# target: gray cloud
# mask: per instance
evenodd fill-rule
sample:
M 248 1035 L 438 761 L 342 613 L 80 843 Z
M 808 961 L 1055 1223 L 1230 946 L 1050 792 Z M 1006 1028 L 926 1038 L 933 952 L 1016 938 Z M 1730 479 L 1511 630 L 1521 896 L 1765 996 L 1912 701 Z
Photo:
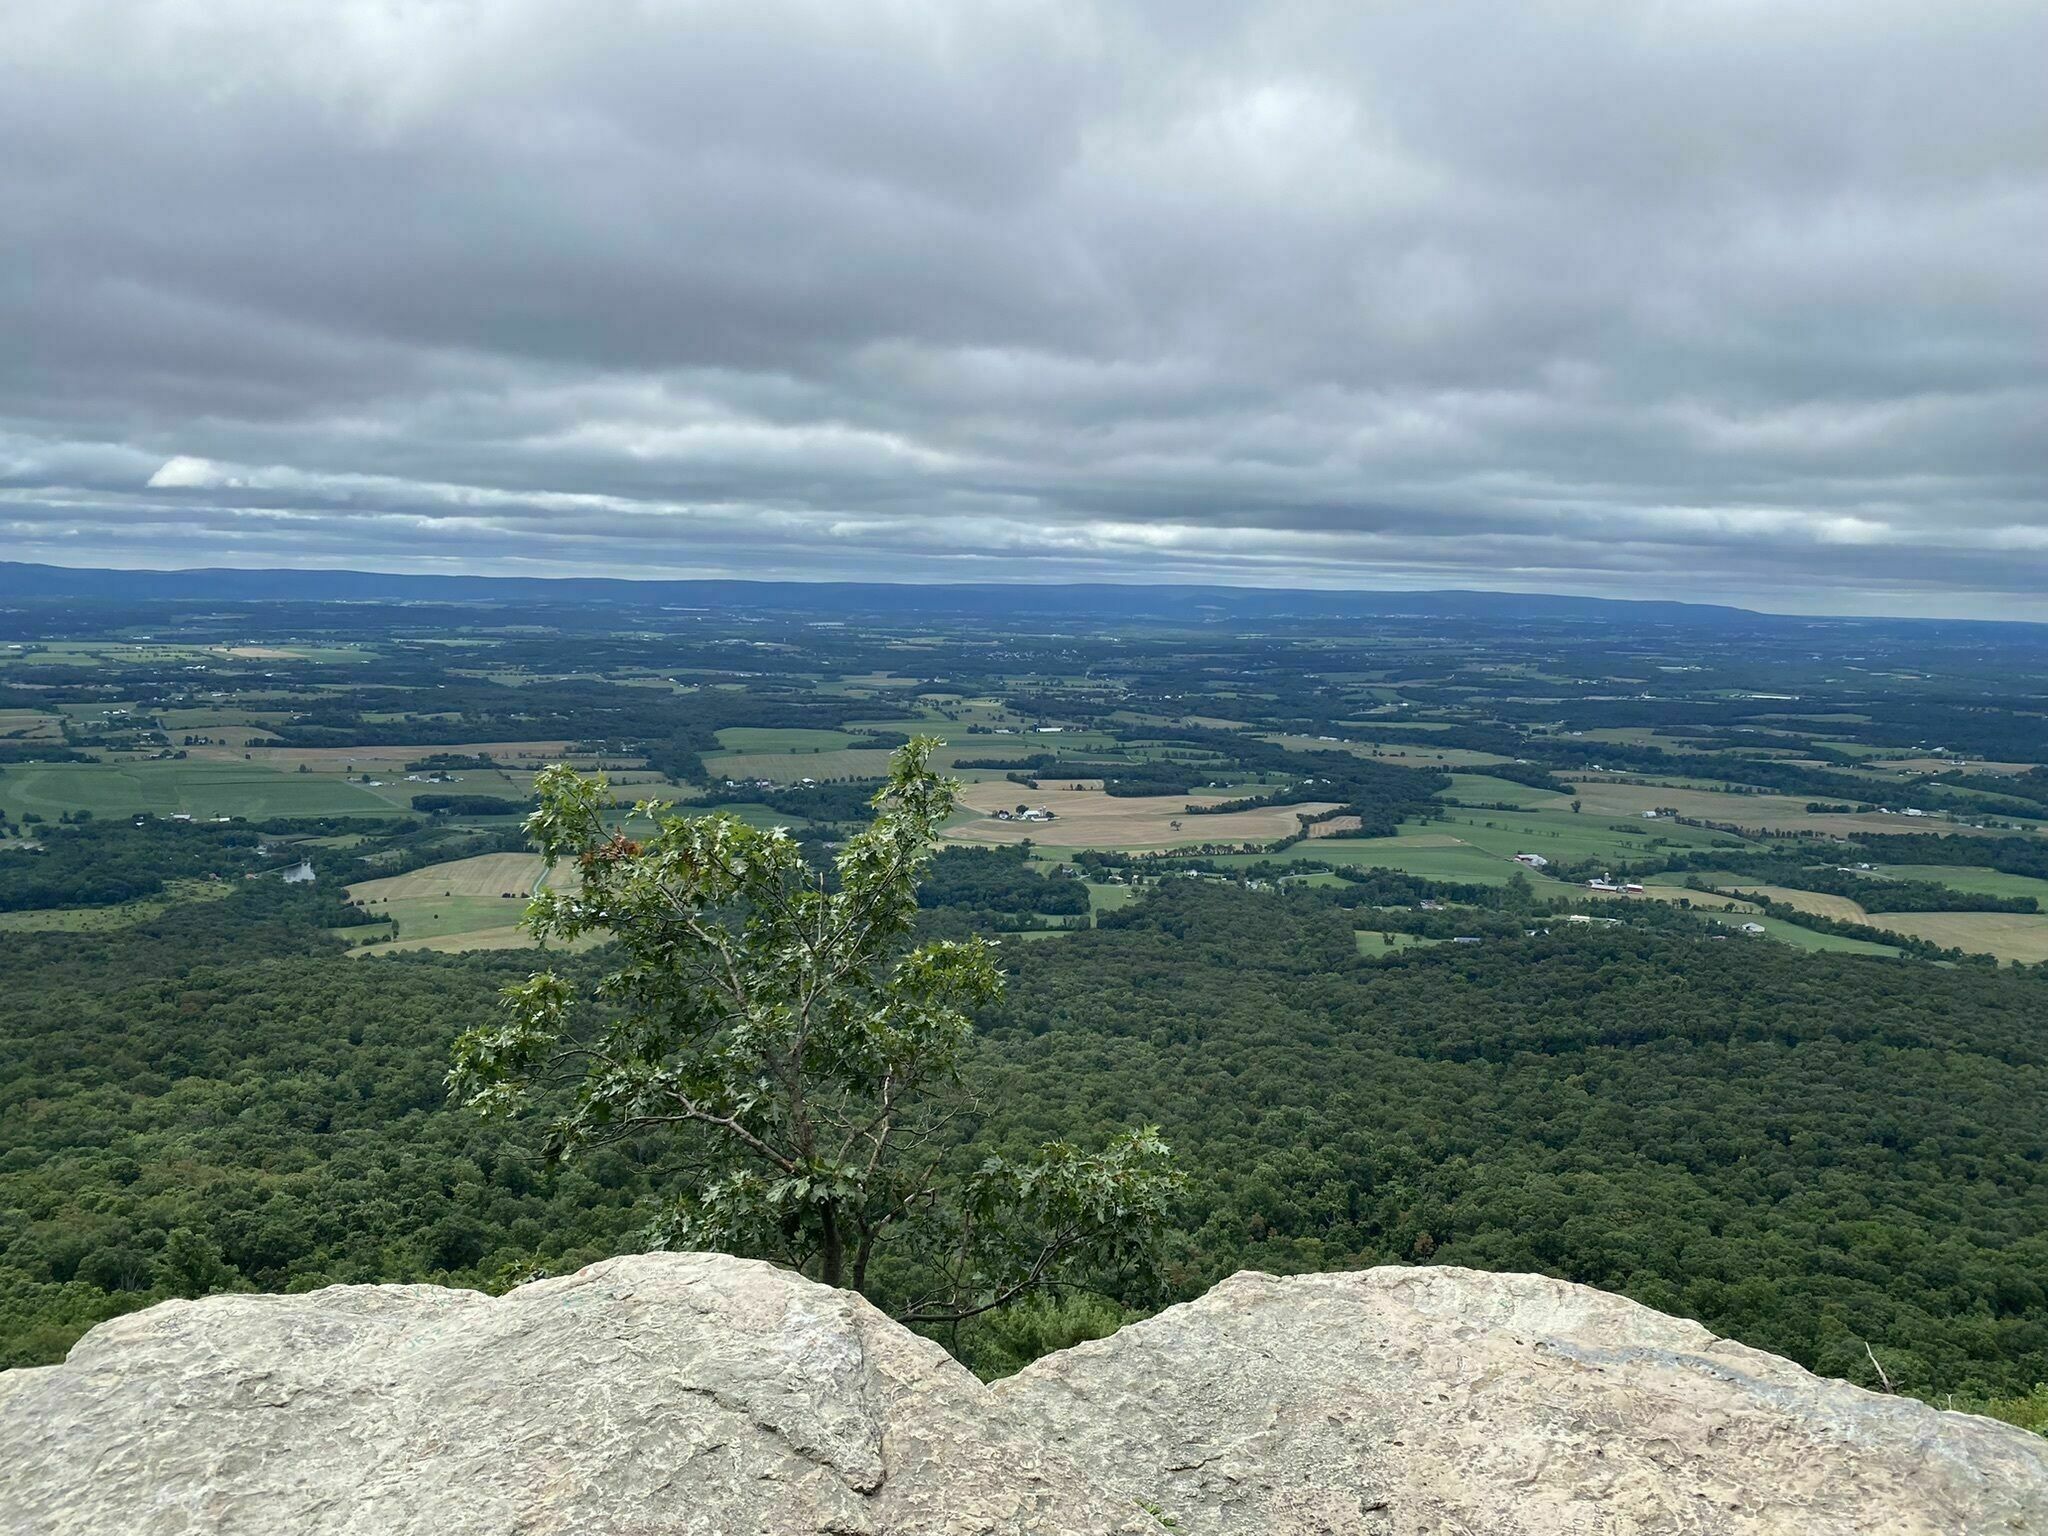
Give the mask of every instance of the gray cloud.
M 0 550 L 65 563 L 351 565 L 387 569 L 1488 586 L 1729 599 L 1788 609 L 2048 615 L 2048 94 L 2037 89 L 2048 15 L 2036 1 L 1610 4 L 1240 5 L 1003 0 L 551 6 L 528 0 L 313 4 L 276 0 L 33 0 L 9 14 L 0 79 Z

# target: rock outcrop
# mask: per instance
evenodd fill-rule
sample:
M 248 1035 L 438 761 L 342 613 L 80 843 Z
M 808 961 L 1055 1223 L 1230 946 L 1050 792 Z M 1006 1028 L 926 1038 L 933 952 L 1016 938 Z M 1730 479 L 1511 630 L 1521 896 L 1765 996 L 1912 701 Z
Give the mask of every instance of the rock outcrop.
M 768 1264 L 707 1253 L 619 1257 L 497 1297 L 427 1286 L 342 1287 L 296 1296 L 227 1296 L 164 1304 L 95 1327 L 62 1366 L 0 1374 L 0 1529 L 12 1536 L 243 1536 L 639 1536 L 1159 1530 L 1130 1503 L 1006 1426 L 984 1387 L 937 1346 L 902 1329 L 856 1295 L 818 1285 Z
M 1187 1533 L 1191 1536 L 1650 1536 L 1655 1533 L 1810 1536 L 2025 1536 L 2048 1532 L 2048 1442 L 1993 1422 L 1862 1392 L 1620 1299 L 1548 1279 L 1437 1268 L 1276 1279 L 1251 1273 L 1106 1340 L 1054 1355 L 992 1389 L 858 1299 L 762 1264 L 708 1255 L 650 1255 L 609 1261 L 496 1298 L 426 1286 L 344 1287 L 305 1295 L 171 1302 L 95 1328 L 62 1366 L 0 1374 L 0 1533 L 28 1535 L 496 1536 L 865 1533 Z
M 1465 1533 L 1482 1536 L 1647 1536 L 1660 1532 L 1722 1536 L 2005 1536 L 2048 1532 L 2048 1440 L 1990 1421 L 1818 1378 L 1789 1362 L 1605 1292 L 1546 1278 L 1438 1266 L 1281 1278 L 1243 1272 L 1189 1305 L 1041 1360 L 994 1389 L 1008 1417 L 1109 1484 L 1141 1495 L 1201 1536 Z

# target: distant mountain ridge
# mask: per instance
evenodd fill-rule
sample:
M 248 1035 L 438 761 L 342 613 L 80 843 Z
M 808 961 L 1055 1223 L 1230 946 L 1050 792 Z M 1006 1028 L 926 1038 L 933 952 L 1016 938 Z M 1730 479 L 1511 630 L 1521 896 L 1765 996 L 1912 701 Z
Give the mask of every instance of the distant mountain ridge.
M 1787 615 L 1716 604 L 1466 589 L 1406 590 L 1291 588 L 1122 583 L 901 583 L 403 574 L 344 570 L 201 568 L 185 570 L 119 570 L 0 561 L 0 601 L 148 602 L 163 601 L 499 605 L 736 611 L 832 620 L 962 617 L 1253 625 L 1399 618 L 1641 626 L 1762 632 L 1804 627 L 1909 626 L 1943 630 L 2038 634 L 2048 626 L 2024 621 Z
M 955 616 L 962 614 L 1161 619 L 1203 622 L 1400 617 L 1483 618 L 1672 624 L 1722 628 L 1804 621 L 1729 606 L 1475 590 L 1398 591 L 1119 584 L 944 584 L 419 575 L 353 571 L 209 568 L 173 571 L 78 568 L 0 561 L 0 600 L 162 601 L 607 604 L 640 607 L 743 608 L 832 618 L 876 614 Z

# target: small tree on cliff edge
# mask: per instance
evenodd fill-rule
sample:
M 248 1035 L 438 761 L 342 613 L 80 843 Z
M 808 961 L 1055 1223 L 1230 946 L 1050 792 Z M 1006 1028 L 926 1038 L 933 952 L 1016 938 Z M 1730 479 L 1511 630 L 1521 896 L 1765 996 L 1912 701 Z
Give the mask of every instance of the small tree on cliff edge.
M 846 843 L 827 874 L 812 869 L 784 830 L 760 830 L 726 814 L 686 817 L 652 801 L 637 809 L 655 828 L 642 842 L 606 828 L 607 784 L 557 765 L 539 774 L 528 831 L 547 861 L 573 860 L 581 889 L 538 897 L 528 923 L 544 939 L 608 935 L 618 962 L 582 1008 L 568 979 L 547 971 L 507 989 L 503 1019 L 459 1038 L 449 1082 L 456 1098 L 489 1114 L 518 1110 L 534 1087 L 567 1087 L 569 1104 L 548 1130 L 550 1156 L 662 1132 L 673 1137 L 690 1176 L 655 1234 L 663 1244 L 774 1257 L 828 1283 L 876 1293 L 906 1322 L 955 1323 L 1030 1294 L 1143 1272 L 1178 1178 L 1155 1126 L 1126 1132 L 1099 1153 L 1053 1142 L 1026 1161 L 990 1157 L 971 1169 L 948 1169 L 958 1152 L 947 1123 L 961 1106 L 959 1056 L 972 1031 L 968 1010 L 1000 995 L 1003 979 L 987 941 L 911 943 L 918 883 L 959 787 L 931 767 L 932 740 L 918 739 L 896 752 L 871 825 Z

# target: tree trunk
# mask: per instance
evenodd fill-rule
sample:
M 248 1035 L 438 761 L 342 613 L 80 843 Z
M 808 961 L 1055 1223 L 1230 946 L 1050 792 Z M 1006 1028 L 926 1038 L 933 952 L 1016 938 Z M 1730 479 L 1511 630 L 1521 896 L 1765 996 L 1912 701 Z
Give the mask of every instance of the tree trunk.
M 823 1230 L 823 1245 L 821 1259 L 821 1280 L 828 1285 L 839 1287 L 844 1284 L 845 1245 L 836 1204 L 828 1203 L 820 1207 Z
M 855 1246 L 850 1288 L 864 1295 L 866 1291 L 868 1265 L 873 1246 L 875 1234 L 871 1227 L 863 1223 L 860 1237 Z

